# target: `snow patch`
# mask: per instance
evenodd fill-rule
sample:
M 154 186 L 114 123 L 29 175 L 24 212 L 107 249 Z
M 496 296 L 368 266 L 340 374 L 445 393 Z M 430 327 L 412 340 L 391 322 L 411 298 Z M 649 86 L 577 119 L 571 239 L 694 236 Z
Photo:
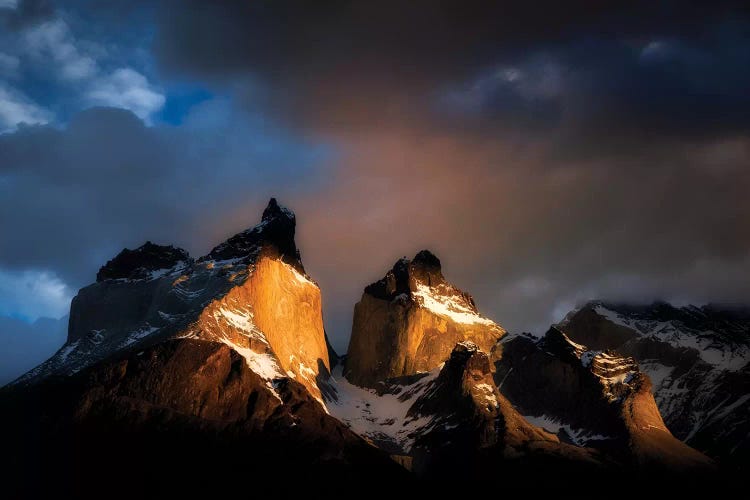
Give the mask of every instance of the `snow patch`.
M 471 390 L 476 399 L 483 401 L 487 405 L 493 408 L 498 408 L 499 404 L 497 399 L 495 393 L 494 387 L 490 385 L 485 383 L 477 384 L 472 386 Z
M 160 328 L 151 326 L 147 322 L 147 324 L 129 334 L 127 338 L 121 343 L 121 347 L 126 347 L 131 345 L 139 341 L 155 332 Z
M 269 353 L 258 353 L 249 348 L 242 347 L 225 338 L 220 341 L 234 350 L 244 358 L 249 368 L 264 380 L 265 384 L 279 401 L 283 402 L 276 389 L 273 383 L 274 379 L 287 378 L 277 363 L 275 356 Z
M 585 429 L 579 428 L 574 428 L 557 418 L 546 415 L 533 416 L 531 415 L 522 415 L 532 425 L 539 427 L 552 434 L 559 435 L 563 431 L 573 443 L 578 446 L 585 446 L 592 441 L 606 440 L 613 439 L 612 437 L 594 433 Z
M 302 285 L 314 285 L 317 289 L 317 285 L 307 277 L 301 273 L 296 269 L 292 266 L 280 260 L 279 260 L 282 264 L 290 270 L 294 277 L 297 284 Z
M 218 309 L 213 315 L 218 322 L 222 316 L 228 323 L 236 328 L 249 333 L 255 333 L 258 331 L 253 321 L 253 312 L 246 310 L 242 310 L 234 311 L 223 307 Z
M 590 350 L 591 351 L 586 351 L 582 353 L 580 358 L 581 362 L 584 367 L 589 367 L 594 359 L 598 355 L 603 351 Z
M 277 363 L 274 356 L 270 354 L 263 354 L 257 353 L 251 349 L 239 346 L 223 338 L 222 342 L 228 345 L 244 357 L 249 367 L 264 380 L 272 380 L 278 378 L 286 378 Z
M 80 339 L 73 342 L 62 347 L 57 354 L 57 359 L 60 364 L 64 364 L 67 360 L 69 356 L 72 352 L 76 350 L 80 342 Z
M 639 368 L 648 375 L 652 382 L 652 392 L 656 393 L 656 392 L 660 391 L 663 383 L 672 373 L 674 371 L 674 367 L 664 365 L 658 362 L 658 360 L 644 360 L 639 363 Z
M 732 345 L 717 343 L 714 337 L 717 332 L 709 331 L 698 331 L 686 327 L 679 321 L 662 321 L 633 319 L 607 308 L 601 304 L 594 307 L 594 312 L 612 323 L 632 330 L 641 336 L 664 342 L 676 347 L 691 348 L 697 350 L 702 360 L 720 370 L 737 371 L 746 366 L 750 357 L 750 348 L 746 345 Z
M 412 295 L 420 300 L 422 306 L 436 314 L 447 317 L 457 323 L 495 325 L 493 321 L 480 315 L 471 308 L 464 297 L 458 294 L 447 294 L 436 293 L 435 289 L 421 283 L 417 283 L 417 290 L 412 292 Z
M 407 412 L 413 404 L 431 385 L 440 372 L 440 366 L 414 383 L 403 387 L 396 393 L 387 393 L 380 395 L 374 390 L 359 387 L 348 382 L 342 373 L 342 367 L 337 365 L 330 378 L 330 383 L 337 395 L 336 399 L 328 402 L 327 406 L 330 414 L 346 424 L 355 433 L 367 439 L 375 441 L 387 441 L 400 447 L 404 453 L 409 453 L 414 443 L 416 436 L 427 431 L 436 424 L 431 417 L 407 417 Z

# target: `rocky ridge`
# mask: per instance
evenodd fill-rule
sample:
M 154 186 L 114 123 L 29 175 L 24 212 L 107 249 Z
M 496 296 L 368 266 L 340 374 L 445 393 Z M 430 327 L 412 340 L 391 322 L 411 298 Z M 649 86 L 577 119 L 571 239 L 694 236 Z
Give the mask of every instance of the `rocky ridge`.
M 148 243 L 135 250 L 125 249 L 99 270 L 96 283 L 81 289 L 71 303 L 68 341 L 53 357 L 14 382 L 21 385 L 33 384 L 52 376 L 68 376 L 120 352 L 130 352 L 168 339 L 189 338 L 226 344 L 245 357 L 248 364 L 271 384 L 273 380 L 289 377 L 296 378 L 319 399 L 318 377 L 327 378 L 330 366 L 322 319 L 320 290 L 305 272 L 294 239 L 296 219 L 294 214 L 271 198 L 259 224 L 230 238 L 199 259 L 193 261 L 184 250 Z
M 230 238 L 196 260 L 180 249 L 147 244 L 135 250 L 125 250 L 101 268 L 95 283 L 81 290 L 72 303 L 68 341 L 54 356 L 0 393 L 3 436 L 15 461 L 7 470 L 33 485 L 31 474 L 66 472 L 58 478 L 72 496 L 97 495 L 122 472 L 145 460 L 147 467 L 134 472 L 134 493 L 154 484 L 161 488 L 199 467 L 211 473 L 184 478 L 179 485 L 199 484 L 215 495 L 215 477 L 243 478 L 249 470 L 260 478 L 286 482 L 292 477 L 314 482 L 333 473 L 354 480 L 377 484 L 409 483 L 415 476 L 438 485 L 445 481 L 539 474 L 565 482 L 571 473 L 597 478 L 614 471 L 706 472 L 714 468 L 710 460 L 673 437 L 662 420 L 651 392 L 651 381 L 632 356 L 575 342 L 561 328 L 552 328 L 541 341 L 521 335 L 510 338 L 502 327 L 480 314 L 472 297 L 445 280 L 439 259 L 428 250 L 398 261 L 384 278 L 366 287 L 362 299 L 355 307 L 349 353 L 338 359 L 327 340 L 322 321 L 320 289 L 306 273 L 294 240 L 296 216 L 271 199 L 259 224 Z M 218 490 L 243 491 L 222 480 Z
M 698 469 L 711 466 L 710 460 L 673 437 L 663 422 L 651 392 L 651 381 L 632 358 L 620 356 L 611 351 L 594 350 L 573 341 L 559 328 L 553 326 L 541 340 L 522 335 L 510 339 L 502 345 L 502 355 L 496 363 L 495 379 L 502 392 L 529 421 L 557 434 L 562 441 L 603 450 L 618 460 L 631 465 L 675 470 Z
M 750 312 L 740 308 L 724 308 L 712 305 L 701 307 L 690 306 L 678 308 L 662 302 L 639 306 L 593 301 L 570 313 L 560 326 L 571 338 L 599 349 L 609 348 L 636 359 L 644 372 L 652 379 L 655 400 L 667 426 L 675 436 L 696 448 L 722 460 L 737 463 L 746 462 L 750 454 L 750 385 Z

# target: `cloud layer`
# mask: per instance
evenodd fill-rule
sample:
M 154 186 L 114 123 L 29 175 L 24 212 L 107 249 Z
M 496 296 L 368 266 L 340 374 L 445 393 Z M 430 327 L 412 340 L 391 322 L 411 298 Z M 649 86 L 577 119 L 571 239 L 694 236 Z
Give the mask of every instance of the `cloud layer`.
M 645 301 L 661 297 L 682 302 L 746 301 L 750 294 L 750 253 L 749 204 L 750 166 L 750 22 L 731 2 L 687 6 L 669 2 L 548 3 L 510 6 L 495 2 L 186 2 L 166 2 L 152 10 L 132 6 L 132 16 L 156 14 L 134 23 L 93 5 L 86 13 L 126 39 L 132 25 L 150 25 L 154 43 L 117 57 L 129 43 L 76 36 L 75 8 L 65 16 L 38 3 L 22 2 L 4 21 L 18 33 L 0 66 L 0 79 L 0 127 L 10 131 L 16 122 L 51 123 L 64 106 L 34 98 L 45 94 L 33 86 L 20 94 L 20 80 L 37 57 L 54 62 L 48 74 L 63 89 L 71 79 L 85 83 L 75 97 L 78 108 L 62 126 L 23 127 L 0 138 L 0 228 L 17 237 L 0 248 L 0 270 L 53 272 L 73 289 L 92 279 L 97 267 L 123 246 L 135 246 L 147 240 L 180 244 L 197 253 L 255 222 L 266 199 L 274 194 L 297 211 L 300 243 L 307 269 L 322 285 L 327 326 L 339 350 L 347 344 L 353 305 L 365 284 L 381 277 L 397 258 L 430 247 L 443 260 L 447 277 L 475 295 L 481 310 L 511 329 L 542 329 L 582 299 L 599 298 Z M 157 111 L 170 101 L 173 82 L 189 82 L 217 96 L 187 109 L 178 127 L 159 122 Z M 93 105 L 115 106 L 129 111 L 100 108 L 79 111 Z
M 476 295 L 483 309 L 512 329 L 542 329 L 580 300 L 597 297 L 642 301 L 661 298 L 683 301 L 743 301 L 750 295 L 748 285 L 736 277 L 750 272 L 750 238 L 744 224 L 750 210 L 744 191 L 750 180 L 748 154 L 750 41 L 747 18 L 729 1 L 705 6 L 627 2 L 593 6 L 588 2 L 552 2 L 536 5 L 476 2 L 342 3 L 313 6 L 305 2 L 231 3 L 171 10 L 157 37 L 157 53 L 166 71 L 218 82 L 252 81 L 243 87 L 246 106 L 260 107 L 302 130 L 336 140 L 343 152 L 330 185 L 299 200 L 305 258 L 328 296 L 329 319 L 340 346 L 346 341 L 352 306 L 363 285 L 381 276 L 397 257 L 430 246 L 445 260 L 447 274 Z

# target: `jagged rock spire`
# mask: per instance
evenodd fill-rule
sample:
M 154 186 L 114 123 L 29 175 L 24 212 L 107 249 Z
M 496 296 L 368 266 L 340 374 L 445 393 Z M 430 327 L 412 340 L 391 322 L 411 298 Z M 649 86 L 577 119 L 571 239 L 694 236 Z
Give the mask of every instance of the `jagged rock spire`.
M 378 298 L 390 300 L 401 294 L 409 294 L 417 289 L 417 282 L 429 286 L 435 286 L 446 282 L 441 271 L 441 262 L 430 250 L 421 250 L 411 261 L 405 257 L 398 260 L 383 278 L 365 288 L 366 293 Z
M 241 258 L 254 255 L 264 247 L 269 246 L 274 247 L 285 261 L 304 272 L 299 253 L 295 241 L 296 217 L 292 211 L 279 204 L 275 198 L 271 198 L 263 213 L 261 222 L 257 225 L 233 236 L 213 249 L 201 260 L 224 260 Z

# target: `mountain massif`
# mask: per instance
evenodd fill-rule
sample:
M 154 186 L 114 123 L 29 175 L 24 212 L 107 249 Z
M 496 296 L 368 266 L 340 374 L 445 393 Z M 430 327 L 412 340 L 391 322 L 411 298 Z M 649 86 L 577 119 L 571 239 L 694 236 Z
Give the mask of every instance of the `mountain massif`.
M 658 407 L 668 428 L 680 439 L 724 463 L 742 466 L 750 461 L 750 328 L 750 309 L 715 305 L 678 307 L 662 302 L 639 306 L 607 303 L 595 301 L 571 312 L 560 325 L 572 339 L 587 344 L 593 349 L 612 349 L 637 361 L 642 371 L 650 377 Z
M 354 309 L 351 340 L 345 357 L 333 354 L 323 326 L 320 288 L 306 272 L 295 242 L 296 216 L 271 198 L 258 225 L 232 237 L 197 260 L 181 249 L 148 243 L 135 250 L 125 249 L 101 268 L 94 283 L 80 290 L 71 305 L 67 341 L 55 355 L 0 391 L 5 482 L 10 497 L 176 496 L 229 493 L 249 498 L 262 487 L 279 493 L 316 494 L 353 482 L 372 490 L 404 491 L 449 483 L 470 489 L 527 486 L 541 476 L 547 489 L 578 490 L 582 477 L 591 489 L 619 475 L 640 480 L 658 477 L 662 484 L 717 477 L 728 464 L 742 469 L 748 448 L 748 317 L 705 309 L 675 309 L 665 305 L 627 309 L 594 302 L 572 313 L 540 339 L 511 333 L 479 312 L 472 296 L 446 281 L 439 259 L 427 250 L 395 263 L 382 279 L 366 287 Z

